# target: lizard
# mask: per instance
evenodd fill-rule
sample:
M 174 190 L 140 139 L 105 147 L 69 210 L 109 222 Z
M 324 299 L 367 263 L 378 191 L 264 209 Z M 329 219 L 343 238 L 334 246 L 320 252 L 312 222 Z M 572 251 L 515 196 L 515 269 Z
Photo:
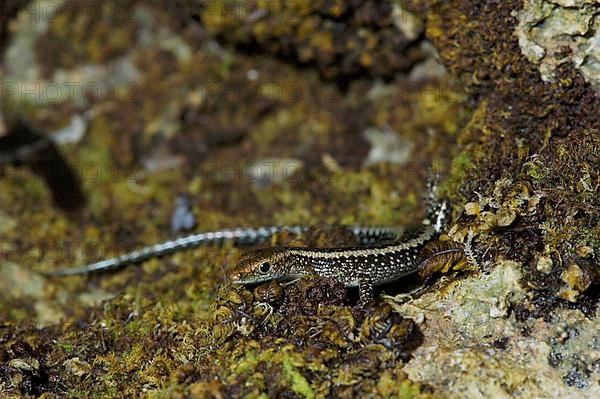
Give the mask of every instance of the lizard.
M 254 284 L 274 280 L 294 280 L 313 273 L 339 282 L 347 287 L 359 287 L 359 301 L 363 303 L 373 299 L 374 287 L 394 280 L 417 271 L 419 251 L 428 243 L 437 237 L 445 224 L 448 213 L 448 204 L 444 202 L 436 203 L 429 207 L 428 216 L 420 226 L 401 236 L 396 241 L 365 247 L 304 248 L 300 247 L 274 247 L 251 251 L 242 256 L 235 267 L 228 275 L 233 284 Z
M 437 188 L 430 181 L 427 216 L 419 227 L 406 231 L 400 227 L 368 227 L 356 226 L 349 229 L 363 246 L 351 247 L 316 248 L 292 247 L 275 247 L 251 251 L 243 255 L 228 276 L 234 284 L 252 284 L 275 280 L 294 280 L 312 273 L 338 281 L 348 287 L 359 287 L 360 302 L 365 302 L 373 298 L 374 287 L 418 271 L 418 255 L 421 249 L 440 234 L 448 216 L 448 202 L 436 200 Z M 300 234 L 307 230 L 308 226 L 273 226 L 253 228 L 238 228 L 192 234 L 142 248 L 123 255 L 99 261 L 80 267 L 63 269 L 47 273 L 51 276 L 66 276 L 104 272 L 120 268 L 181 250 L 203 245 L 222 244 L 227 241 L 233 241 L 234 245 L 252 245 L 265 240 L 274 234 L 284 231 Z

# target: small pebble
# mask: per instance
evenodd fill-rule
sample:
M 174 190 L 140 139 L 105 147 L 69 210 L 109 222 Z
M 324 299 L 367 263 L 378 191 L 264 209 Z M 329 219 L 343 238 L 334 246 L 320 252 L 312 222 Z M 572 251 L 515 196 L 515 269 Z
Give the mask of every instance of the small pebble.
M 191 211 L 191 206 L 188 198 L 184 196 L 179 196 L 176 201 L 176 206 L 171 218 L 171 231 L 174 232 L 188 231 L 193 229 L 196 225 L 195 217 Z

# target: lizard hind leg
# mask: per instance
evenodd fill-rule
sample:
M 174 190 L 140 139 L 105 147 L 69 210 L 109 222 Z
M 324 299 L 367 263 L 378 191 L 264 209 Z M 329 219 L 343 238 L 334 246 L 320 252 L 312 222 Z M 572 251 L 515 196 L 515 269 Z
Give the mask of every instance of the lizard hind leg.
M 370 278 L 365 278 L 360 280 L 359 285 L 359 305 L 365 304 L 370 301 L 374 298 L 374 284 Z

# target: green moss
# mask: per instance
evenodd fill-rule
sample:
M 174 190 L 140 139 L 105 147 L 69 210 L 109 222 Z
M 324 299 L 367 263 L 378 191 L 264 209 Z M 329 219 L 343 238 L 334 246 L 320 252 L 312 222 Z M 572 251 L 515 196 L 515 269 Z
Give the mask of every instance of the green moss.
M 93 163 L 104 172 L 100 178 L 82 181 L 90 202 L 80 215 L 65 215 L 53 208 L 42 182 L 8 171 L 0 197 L 8 221 L 3 234 L 7 242 L 70 241 L 93 244 L 103 256 L 170 238 L 169 221 L 177 194 L 189 195 L 200 231 L 224 227 L 296 223 L 316 224 L 407 224 L 419 222 L 425 164 L 451 165 L 442 190 L 457 211 L 468 201 L 477 201 L 480 214 L 454 215 L 453 236 L 464 240 L 468 231 L 474 232 L 473 251 L 484 266 L 492 268 L 494 257 L 512 258 L 524 285 L 537 288 L 511 305 L 520 321 L 552 314 L 545 308 L 535 310 L 540 303 L 561 304 L 550 297 L 569 285 L 561 277 L 566 265 L 576 264 L 581 271 L 570 292 L 593 284 L 594 259 L 588 253 L 599 253 L 597 165 L 597 105 L 578 77 L 565 70 L 555 84 L 541 82 L 519 53 L 511 22 L 520 2 L 510 1 L 498 5 L 468 1 L 427 2 L 442 12 L 429 16 L 427 31 L 451 73 L 462 80 L 466 94 L 443 76 L 408 93 L 402 78 L 375 87 L 368 77 L 391 77 L 423 58 L 415 43 L 407 43 L 390 18 L 372 18 L 369 1 L 354 9 L 346 3 L 303 3 L 298 24 L 285 24 L 279 19 L 222 21 L 194 1 L 194 12 L 202 12 L 207 29 L 231 49 L 216 53 L 183 32 L 192 54 L 188 60 L 154 42 L 140 47 L 131 34 L 136 24 L 120 29 L 104 49 L 99 41 L 111 31 L 109 21 L 78 21 L 71 27 L 63 16 L 39 44 L 40 49 L 55 39 L 74 42 L 61 62 L 52 57 L 43 63 L 50 73 L 75 66 L 80 55 L 86 60 L 110 60 L 126 51 L 141 76 L 135 105 L 103 99 L 96 103 L 89 131 L 81 141 L 64 147 L 68 160 L 79 167 Z M 0 327 L 0 361 L 13 357 L 34 357 L 52 378 L 45 382 L 12 368 L 26 382 L 13 390 L 28 396 L 42 389 L 66 397 L 133 397 L 145 394 L 157 397 L 199 397 L 358 396 L 429 397 L 431 390 L 443 390 L 447 380 L 431 382 L 431 389 L 415 383 L 401 372 L 420 341 L 417 325 L 380 304 L 350 307 L 344 288 L 325 279 L 310 278 L 282 287 L 281 303 L 259 303 L 258 294 L 225 283 L 224 275 L 235 263 L 241 249 L 211 247 L 164 257 L 108 275 L 45 281 L 35 298 L 11 298 L 11 290 L 0 293 L 2 316 L 19 327 Z M 299 179 L 255 184 L 242 176 L 229 177 L 205 171 L 208 164 L 225 169 L 272 156 L 303 162 Z M 413 147 L 408 160 L 419 164 L 415 167 L 391 162 L 362 167 L 370 148 L 362 132 L 384 126 Z M 291 101 L 280 92 L 271 95 L 263 89 L 255 100 L 200 95 L 198 88 L 210 81 L 237 86 L 247 84 L 251 75 L 257 85 L 295 83 L 303 95 Z M 350 239 L 337 230 L 316 230 L 302 235 L 278 234 L 271 243 L 285 245 L 347 245 Z M 49 270 L 88 260 L 82 253 L 69 260 L 10 259 L 31 270 Z M 31 109 L 28 105 L 24 113 L 42 122 L 68 120 L 69 108 Z M 47 329 L 27 328 L 25 323 L 42 318 L 44 309 L 60 309 L 66 321 Z M 143 22 L 166 34 L 183 23 L 156 8 L 157 18 Z M 83 378 L 68 371 L 64 362 L 75 357 L 91 365 L 93 372 Z M 101 291 L 114 297 L 93 307 L 81 299 Z M 261 55 L 243 55 L 233 50 L 249 38 Z M 297 56 L 305 70 L 278 60 L 288 50 Z M 535 268 L 537 255 L 552 260 L 547 276 Z M 593 307 L 583 291 L 574 305 L 591 314 Z M 320 78 L 350 81 L 342 90 Z M 477 307 L 479 321 L 490 310 Z M 341 32 L 343 39 L 332 41 L 332 31 Z M 394 4 L 385 2 L 378 9 L 390 11 Z M 380 326 L 391 326 L 379 340 Z M 485 279 L 461 284 L 466 288 Z M 419 310 L 429 315 L 433 305 Z
M 529 286 L 544 287 L 541 300 L 535 303 L 556 306 L 558 302 L 546 301 L 548 293 L 560 297 L 570 290 L 560 276 L 579 255 L 573 249 L 582 247 L 598 248 L 600 243 L 593 233 L 597 219 L 600 202 L 585 193 L 594 191 L 587 182 L 595 180 L 591 174 L 581 175 L 590 161 L 590 154 L 597 152 L 598 140 L 591 139 L 589 131 L 597 132 L 600 128 L 597 116 L 600 112 L 597 94 L 566 61 L 553 71 L 556 79 L 543 81 L 536 65 L 524 56 L 515 33 L 518 22 L 516 10 L 521 10 L 521 1 L 506 1 L 499 7 L 471 0 L 442 1 L 430 0 L 428 4 L 430 10 L 427 33 L 440 52 L 440 56 L 451 73 L 460 78 L 473 99 L 478 102 L 470 122 L 459 132 L 459 143 L 465 148 L 453 163 L 452 174 L 455 178 L 447 187 L 450 197 L 462 202 L 485 198 L 489 200 L 482 210 L 487 217 L 491 212 L 506 222 L 506 215 L 512 215 L 518 207 L 512 195 L 523 190 L 521 186 L 544 193 L 544 206 L 537 208 L 537 215 L 523 215 L 518 224 L 528 228 L 518 231 L 514 226 L 503 232 L 476 215 L 456 226 L 458 232 L 486 230 L 486 235 L 480 238 L 481 248 L 500 245 L 503 256 L 521 262 L 524 269 L 524 279 Z M 534 266 L 540 251 L 545 257 L 555 256 L 552 271 L 540 274 Z M 591 286 L 597 285 L 600 280 L 593 271 L 583 272 Z M 583 216 L 586 221 L 564 223 L 567 217 L 575 212 Z M 511 181 L 514 189 L 513 194 L 510 187 L 502 187 L 501 181 Z M 562 21 L 558 26 L 572 26 Z M 538 314 L 548 314 L 546 308 Z M 462 171 L 466 165 L 470 173 Z
M 452 159 L 450 170 L 450 178 L 445 181 L 442 187 L 442 191 L 447 194 L 456 193 L 456 188 L 462 185 L 471 174 L 475 167 L 472 158 L 472 154 L 466 151 L 459 154 L 459 155 Z
M 404 380 L 399 383 L 399 387 L 398 397 L 402 399 L 406 399 L 419 398 L 423 396 L 421 390 L 420 386 L 414 383 L 409 380 Z
M 389 18 L 401 7 L 391 2 L 384 2 L 375 6 L 369 2 L 353 5 L 342 3 L 318 3 L 307 1 L 284 3 L 258 2 L 252 5 L 238 0 L 202 2 L 188 12 L 191 16 L 200 12 L 205 29 L 212 35 L 224 38 L 229 44 L 245 46 L 252 44 L 258 51 L 296 61 L 319 71 L 322 76 L 328 79 L 341 81 L 345 78 L 354 78 L 359 75 L 389 78 L 399 71 L 405 70 L 426 56 L 424 51 L 411 50 L 411 46 L 418 42 L 422 31 L 423 9 L 415 4 L 408 7 L 402 18 Z M 413 22 L 410 26 L 411 32 L 407 35 L 405 25 L 409 25 L 407 17 Z M 259 13 L 267 17 L 254 18 Z
M 291 388 L 295 393 L 304 397 L 305 398 L 315 398 L 315 393 L 306 379 L 294 366 L 292 359 L 289 355 L 284 355 L 282 361 L 284 372 L 286 376 L 291 382 Z
M 540 182 L 541 181 L 548 176 L 549 170 L 546 168 L 541 160 L 535 160 L 527 162 L 523 165 L 524 173 L 531 178 L 536 182 Z
M 253 351 L 246 351 L 243 358 L 239 362 L 235 368 L 235 374 L 240 375 L 247 374 L 253 372 L 256 368 L 258 362 L 258 358 L 257 354 Z

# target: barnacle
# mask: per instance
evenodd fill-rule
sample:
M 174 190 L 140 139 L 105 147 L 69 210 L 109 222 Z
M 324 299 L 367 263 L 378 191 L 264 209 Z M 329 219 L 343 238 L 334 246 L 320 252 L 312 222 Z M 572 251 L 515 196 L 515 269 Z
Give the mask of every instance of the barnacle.
M 243 305 L 245 306 L 253 302 L 253 297 L 252 293 L 247 290 L 243 289 L 239 289 L 235 290 L 233 289 L 229 289 L 223 295 L 222 299 L 226 302 L 237 305 Z
M 369 311 L 361 326 L 361 341 L 365 343 L 374 343 L 383 345 L 386 349 L 391 350 L 397 353 L 412 339 L 417 330 L 417 327 L 413 320 L 405 318 L 393 310 L 393 308 L 387 303 L 383 303 L 377 305 Z
M 517 214 L 515 210 L 510 208 L 504 208 L 500 210 L 499 210 L 496 215 L 497 221 L 498 226 L 503 227 L 505 227 L 511 225 L 516 218 Z
M 378 370 L 380 364 L 378 348 L 371 346 L 350 352 L 346 355 L 344 363 L 341 366 L 334 382 L 339 385 L 351 385 L 356 383 L 361 378 L 366 377 L 374 373 Z
M 459 270 L 464 267 L 466 258 L 461 245 L 452 241 L 432 241 L 425 245 L 419 255 L 418 261 L 419 263 L 418 272 L 421 277 L 428 277 L 437 272 L 445 273 L 452 269 Z
M 327 364 L 332 361 L 339 358 L 340 354 L 340 350 L 333 348 L 327 348 L 323 345 L 316 344 L 318 345 L 312 345 L 307 347 L 303 352 L 304 359 L 306 360 L 308 368 L 312 370 L 327 370 Z
M 361 340 L 370 339 L 374 335 L 378 336 L 385 331 L 383 330 L 389 329 L 389 318 L 393 311 L 392 306 L 385 304 L 378 304 L 369 308 L 361 326 Z
M 575 303 L 580 294 L 588 289 L 592 283 L 592 278 L 589 273 L 585 273 L 576 263 L 572 263 L 561 273 L 561 278 L 567 285 L 560 290 L 558 295 L 562 298 Z
M 257 318 L 263 320 L 265 320 L 269 318 L 273 313 L 273 308 L 270 304 L 263 302 L 254 305 L 253 311 L 253 315 Z
M 348 307 L 342 307 L 330 306 L 328 307 L 320 307 L 318 310 L 318 316 L 324 319 L 323 325 L 321 333 L 321 337 L 340 347 L 346 347 L 351 344 L 355 337 L 354 331 L 356 323 L 354 316 Z
M 221 306 L 213 312 L 213 318 L 215 322 L 220 323 L 224 323 L 229 321 L 233 319 L 234 315 L 234 313 L 230 308 L 223 306 Z
M 13 359 L 8 362 L 8 366 L 12 368 L 21 370 L 26 371 L 34 371 L 39 369 L 40 365 L 38 360 L 34 358 L 16 358 L 18 359 Z
M 82 360 L 78 357 L 74 357 L 67 360 L 63 362 L 63 366 L 70 372 L 75 375 L 80 377 L 82 376 L 91 374 L 93 369 L 91 365 L 87 361 Z
M 254 293 L 254 297 L 256 301 L 268 303 L 269 304 L 275 306 L 279 305 L 283 299 L 283 289 L 280 283 L 275 281 L 272 281 L 267 283 L 259 285 L 255 288 Z
M 244 316 L 239 319 L 233 323 L 235 330 L 244 336 L 248 336 L 249 335 L 254 331 L 255 327 L 254 323 L 252 321 L 249 317 Z
M 320 307 L 330 305 L 334 306 L 342 304 L 346 295 L 346 289 L 342 284 L 326 278 L 315 276 L 310 276 L 301 279 L 297 282 L 287 287 L 283 303 L 281 306 L 282 313 L 287 315 L 308 314 L 315 314 Z
M 481 208 L 480 204 L 477 202 L 470 202 L 466 204 L 465 204 L 464 208 L 467 215 L 474 215 L 476 216 L 480 214 Z

